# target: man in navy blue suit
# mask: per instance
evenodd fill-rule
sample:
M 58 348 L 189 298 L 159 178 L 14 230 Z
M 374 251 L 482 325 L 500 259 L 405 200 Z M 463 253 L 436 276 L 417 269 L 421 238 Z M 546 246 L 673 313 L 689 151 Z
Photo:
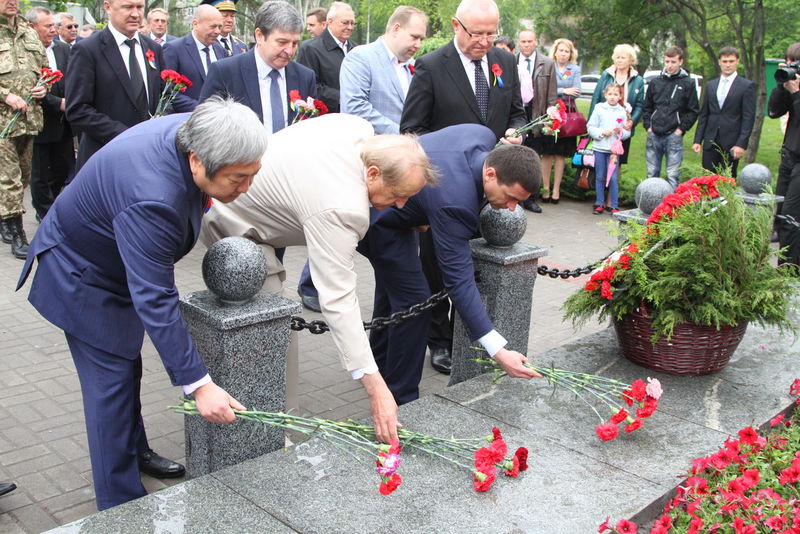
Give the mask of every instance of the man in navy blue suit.
M 255 22 L 256 45 L 254 49 L 212 65 L 200 96 L 201 101 L 212 95 L 230 95 L 237 101 L 251 108 L 263 122 L 268 132 L 275 133 L 294 120 L 295 112 L 290 109 L 289 92 L 296 89 L 304 100 L 308 97 L 316 98 L 316 79 L 313 71 L 291 60 L 299 43 L 303 26 L 303 22 L 295 8 L 283 1 L 271 1 L 263 4 L 256 13 Z
M 92 154 L 129 127 L 146 120 L 154 113 L 163 85 L 159 72 L 164 64 L 161 47 L 138 31 L 144 15 L 144 0 L 105 0 L 104 5 L 109 18 L 108 26 L 90 39 L 81 40 L 72 47 L 68 70 L 65 76 L 65 89 L 66 117 L 74 131 L 81 134 L 75 170 L 80 169 Z M 131 57 L 135 58 L 132 66 Z
M 164 59 L 164 68 L 176 71 L 190 79 L 193 85 L 177 95 L 173 103 L 173 110 L 177 112 L 188 112 L 193 110 L 199 102 L 199 98 L 211 64 L 216 61 L 227 57 L 227 53 L 217 41 L 222 27 L 222 14 L 215 8 L 208 5 L 201 5 L 195 8 L 194 17 L 192 21 L 192 31 L 187 35 L 165 44 L 163 49 Z
M 261 124 L 250 110 L 234 102 L 214 99 L 199 106 L 192 115 L 178 114 L 140 124 L 122 133 L 91 158 L 55 202 L 34 237 L 17 289 L 25 283 L 35 258 L 39 260 L 28 299 L 43 316 L 64 331 L 81 384 L 97 506 L 102 510 L 147 494 L 138 475 L 141 471 L 162 476 L 183 476 L 183 467 L 157 455 L 149 448 L 143 424 L 139 397 L 142 368 L 141 349 L 145 331 L 154 343 L 173 385 L 181 385 L 185 394 L 193 394 L 201 414 L 213 423 L 228 423 L 236 419 L 231 408 L 242 409 L 242 405 L 211 380 L 179 312 L 179 294 L 174 281 L 174 264 L 194 247 L 200 232 L 201 217 L 210 197 L 226 204 L 247 191 L 260 167 L 267 140 Z M 238 133 L 236 137 L 219 135 L 219 124 L 225 124 Z
M 504 348 L 507 342 L 494 328 L 477 290 L 469 241 L 478 235 L 480 211 L 485 201 L 495 209 L 512 209 L 539 189 L 541 182 L 540 159 L 529 147 L 508 144 L 495 148 L 497 135 L 484 125 L 466 124 L 448 127 L 419 137 L 420 143 L 441 175 L 437 187 L 426 186 L 409 200 L 402 209 L 392 208 L 373 213 L 369 231 L 358 247 L 370 260 L 375 270 L 376 289 L 373 316 L 387 316 L 425 300 L 431 295 L 417 252 L 417 228 L 428 226 L 432 232 L 434 249 L 445 287 L 454 306 L 468 329 L 471 340 L 477 342 L 513 377 L 531 378 L 539 375 L 521 365 L 527 360 L 524 355 Z M 415 318 L 379 331 L 372 331 L 370 341 L 377 364 L 399 405 L 417 399 L 431 317 L 429 310 Z

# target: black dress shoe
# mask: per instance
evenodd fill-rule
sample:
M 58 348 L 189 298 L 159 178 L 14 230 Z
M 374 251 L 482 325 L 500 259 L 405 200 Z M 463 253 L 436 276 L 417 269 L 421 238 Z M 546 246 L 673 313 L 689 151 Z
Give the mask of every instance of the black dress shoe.
M 6 482 L 0 482 L 0 496 L 4 495 L 12 491 L 17 487 L 14 483 Z
M 176 462 L 170 460 L 159 455 L 151 449 L 138 455 L 138 462 L 140 471 L 149 475 L 155 478 L 176 478 L 184 476 L 185 472 L 184 466 Z
M 534 213 L 542 213 L 542 208 L 534 201 L 530 199 L 525 199 L 522 203 L 523 208 Z
M 452 361 L 451 358 L 451 350 L 444 348 L 433 348 L 430 350 L 431 354 L 431 364 L 433 368 L 439 372 L 447 375 L 451 374 Z
M 301 295 L 301 300 L 304 307 L 314 312 L 321 313 L 321 309 L 318 297 L 307 295 Z

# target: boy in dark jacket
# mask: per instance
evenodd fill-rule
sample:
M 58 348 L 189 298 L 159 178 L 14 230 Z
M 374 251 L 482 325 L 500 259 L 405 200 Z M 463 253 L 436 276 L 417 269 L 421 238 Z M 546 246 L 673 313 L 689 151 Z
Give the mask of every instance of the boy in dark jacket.
M 662 158 L 666 158 L 667 180 L 674 190 L 678 186 L 683 155 L 683 135 L 694 125 L 699 113 L 698 100 L 694 81 L 683 68 L 683 50 L 674 46 L 666 50 L 664 58 L 664 69 L 660 76 L 651 81 L 647 90 L 642 117 L 644 126 L 647 131 L 646 153 L 647 177 L 660 177 Z

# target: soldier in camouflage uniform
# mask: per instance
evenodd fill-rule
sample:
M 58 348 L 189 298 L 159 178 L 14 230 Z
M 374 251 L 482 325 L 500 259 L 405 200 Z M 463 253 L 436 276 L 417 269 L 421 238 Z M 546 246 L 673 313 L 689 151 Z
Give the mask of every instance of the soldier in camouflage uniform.
M 31 29 L 24 17 L 18 14 L 18 0 L 0 0 L 0 131 L 8 124 L 17 111 L 23 112 L 7 138 L 0 139 L 0 234 L 4 243 L 11 243 L 12 252 L 16 258 L 25 259 L 29 247 L 22 223 L 24 189 L 30 180 L 33 142 L 35 136 L 43 128 L 43 112 L 38 101 L 46 95 L 46 87 L 34 88 L 40 76 L 40 69 L 48 64 L 44 49 L 35 30 Z M 30 92 L 36 100 L 26 105 L 25 98 Z

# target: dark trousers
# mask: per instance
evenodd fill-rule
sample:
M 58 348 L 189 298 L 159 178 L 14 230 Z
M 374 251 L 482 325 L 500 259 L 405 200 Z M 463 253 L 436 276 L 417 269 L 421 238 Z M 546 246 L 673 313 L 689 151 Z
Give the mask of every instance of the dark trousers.
M 445 299 L 431 309 L 431 320 L 427 344 L 430 349 L 438 348 L 452 350 L 454 322 L 450 299 Z M 443 290 L 444 286 L 433 243 L 432 229 L 419 234 L 419 252 L 422 269 L 432 294 Z
M 109 353 L 89 345 L 70 334 L 65 335 L 76 367 L 81 386 L 94 485 L 98 510 L 103 510 L 143 496 L 147 493 L 142 484 L 138 465 L 137 454 L 146 451 L 148 447 L 141 414 L 140 387 L 142 372 L 142 361 L 140 356 L 133 360 Z
M 781 160 L 776 188 L 776 194 L 785 197 L 783 203 L 778 206 L 778 213 L 782 215 L 790 215 L 800 223 L 800 155 L 784 147 L 781 152 Z M 800 265 L 800 230 L 779 219 L 777 226 L 780 248 L 787 247 L 786 258 L 782 263 L 787 262 Z
M 375 291 L 373 317 L 387 316 L 395 312 L 405 310 L 411 306 L 427 299 L 431 294 L 427 284 L 417 252 L 418 242 L 416 232 L 405 229 L 386 228 L 379 225 L 372 225 L 367 235 L 359 245 L 358 250 L 371 261 L 375 274 Z M 395 399 L 399 405 L 419 398 L 419 385 L 423 368 L 430 321 L 430 310 L 394 326 L 370 332 L 370 344 L 379 369 Z
M 730 167 L 731 171 L 731 177 L 736 177 L 739 160 L 734 158 L 730 150 L 722 149 L 719 145 L 713 144 L 710 148 L 703 148 L 702 155 L 702 165 L 704 169 L 711 171 L 715 173 L 725 167 Z
M 72 135 L 67 131 L 60 141 L 49 143 L 34 143 L 32 157 L 31 179 L 30 186 L 33 207 L 40 219 L 44 218 L 47 212 L 64 186 L 74 173 L 75 159 Z

